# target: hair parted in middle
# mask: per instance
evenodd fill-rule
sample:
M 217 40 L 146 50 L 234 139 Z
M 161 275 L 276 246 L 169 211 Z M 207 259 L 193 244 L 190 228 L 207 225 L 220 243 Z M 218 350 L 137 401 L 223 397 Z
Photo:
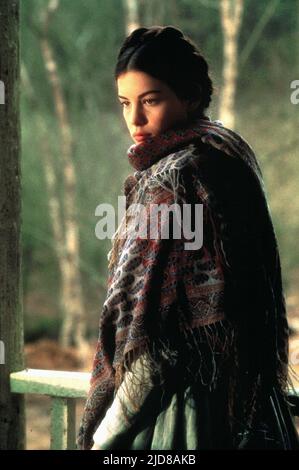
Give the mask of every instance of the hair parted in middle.
M 142 27 L 135 30 L 126 38 L 118 54 L 114 77 L 116 81 L 120 75 L 129 71 L 142 71 L 165 83 L 174 91 L 178 98 L 190 101 L 193 105 L 193 109 L 192 116 L 195 118 L 203 116 L 210 103 L 213 91 L 213 87 L 211 79 L 209 75 L 209 68 L 207 62 L 201 53 L 198 47 L 193 43 L 191 39 L 185 36 L 181 30 L 173 26 L 153 26 L 149 28 Z

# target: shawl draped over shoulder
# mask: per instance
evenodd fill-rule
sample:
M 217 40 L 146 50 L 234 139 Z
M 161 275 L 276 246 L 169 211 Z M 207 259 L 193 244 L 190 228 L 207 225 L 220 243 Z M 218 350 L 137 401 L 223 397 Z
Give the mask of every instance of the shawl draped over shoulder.
M 274 388 L 284 395 L 287 388 L 288 346 L 288 328 L 277 243 L 266 198 L 262 174 L 253 151 L 241 136 L 217 122 L 205 117 L 182 127 L 177 127 L 129 148 L 128 158 L 135 171 L 125 180 L 126 211 L 112 241 L 112 248 L 108 255 L 109 267 L 106 298 L 100 317 L 99 336 L 93 364 L 89 395 L 85 407 L 78 438 L 78 448 L 91 449 L 93 442 L 92 437 L 112 402 L 127 372 L 134 372 L 133 364 L 139 358 L 145 358 L 143 364 L 155 384 L 166 391 L 177 387 L 178 380 L 185 385 L 194 383 L 206 390 L 216 390 L 225 373 L 228 377 L 229 400 L 227 412 L 231 418 L 232 435 L 239 435 L 238 423 L 252 424 L 259 414 L 264 398 Z M 183 214 L 190 223 L 189 232 L 182 230 L 177 237 L 174 223 L 177 216 Z M 153 225 L 153 215 L 158 206 L 162 212 Z M 136 394 L 128 397 L 133 406 L 138 399 Z M 202 226 L 202 243 L 196 243 L 199 239 Z M 155 237 L 149 236 L 155 228 Z M 197 223 L 200 218 L 201 228 Z

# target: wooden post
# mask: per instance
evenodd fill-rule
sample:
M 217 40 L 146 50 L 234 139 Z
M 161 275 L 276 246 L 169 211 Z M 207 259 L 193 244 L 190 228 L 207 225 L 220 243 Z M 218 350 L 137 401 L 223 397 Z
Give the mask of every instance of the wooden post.
M 52 397 L 51 420 L 51 450 L 72 450 L 76 449 L 75 420 L 75 401 L 76 400 L 62 397 Z
M 20 136 L 19 111 L 19 0 L 0 0 L 0 80 L 2 84 L 1 90 L 6 95 L 1 97 L 0 108 L 0 332 L 1 350 L 0 373 L 0 450 L 24 448 L 24 396 L 17 394 L 12 394 L 10 388 L 10 373 L 19 370 L 23 369 L 23 334 L 21 274 L 20 225 L 21 200 L 20 195 Z

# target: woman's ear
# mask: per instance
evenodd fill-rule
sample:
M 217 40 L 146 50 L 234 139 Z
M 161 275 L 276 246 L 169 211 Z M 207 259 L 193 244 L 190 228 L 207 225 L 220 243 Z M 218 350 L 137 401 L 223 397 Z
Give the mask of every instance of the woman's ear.
M 189 112 L 193 112 L 199 108 L 201 101 L 199 98 L 198 100 L 194 101 L 190 101 L 189 99 L 188 104 L 188 110 Z
M 189 99 L 187 106 L 187 113 L 189 116 L 189 118 L 193 118 L 194 117 L 194 113 L 197 113 L 195 114 L 196 116 L 199 108 L 200 108 L 201 100 L 199 99 L 195 101 L 190 101 Z

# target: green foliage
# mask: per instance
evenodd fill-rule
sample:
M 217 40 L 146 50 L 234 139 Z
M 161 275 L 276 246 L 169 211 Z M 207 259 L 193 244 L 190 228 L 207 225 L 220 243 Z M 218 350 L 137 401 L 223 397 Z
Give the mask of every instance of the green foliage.
M 61 320 L 57 317 L 52 316 L 50 317 L 44 317 L 32 316 L 26 315 L 24 324 L 25 336 L 25 342 L 33 342 L 39 340 L 37 339 L 46 338 L 56 340 L 58 339 L 61 326 Z

